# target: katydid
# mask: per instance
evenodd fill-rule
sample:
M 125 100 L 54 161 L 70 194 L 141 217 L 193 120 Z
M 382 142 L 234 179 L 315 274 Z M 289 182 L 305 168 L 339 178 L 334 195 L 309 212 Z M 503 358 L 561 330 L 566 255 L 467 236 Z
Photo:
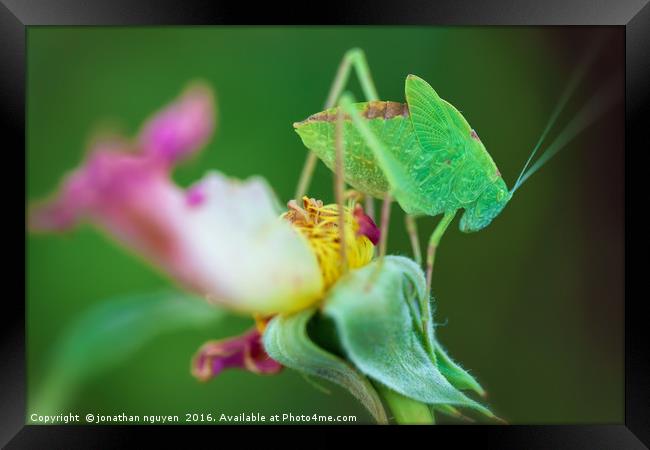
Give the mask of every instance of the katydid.
M 444 215 L 429 238 L 426 264 L 427 288 L 430 290 L 435 251 L 445 231 L 459 210 L 464 210 L 459 226 L 462 232 L 481 231 L 498 216 L 521 184 L 559 149 L 557 144 L 564 136 L 562 146 L 597 118 L 593 111 L 602 112 L 605 104 L 592 105 L 581 112 L 548 149 L 526 173 L 528 165 L 587 68 L 587 60 L 574 75 L 512 190 L 508 189 L 496 165 L 477 134 L 454 106 L 442 99 L 426 81 L 414 75 L 408 75 L 405 84 L 406 103 L 379 100 L 364 54 L 360 49 L 351 49 L 344 57 L 323 110 L 294 125 L 305 146 L 311 150 L 300 180 L 297 197 L 303 196 L 318 157 L 341 178 L 337 190 L 340 196 L 343 180 L 365 195 L 385 199 L 382 211 L 382 239 L 384 246 L 380 246 L 380 255 L 384 253 L 388 209 L 392 196 L 407 214 L 407 227 L 413 244 L 416 260 L 421 264 L 414 217 Z M 351 94 L 342 92 L 352 67 L 356 69 L 367 101 L 355 104 Z M 589 60 L 593 59 L 595 51 L 589 54 Z

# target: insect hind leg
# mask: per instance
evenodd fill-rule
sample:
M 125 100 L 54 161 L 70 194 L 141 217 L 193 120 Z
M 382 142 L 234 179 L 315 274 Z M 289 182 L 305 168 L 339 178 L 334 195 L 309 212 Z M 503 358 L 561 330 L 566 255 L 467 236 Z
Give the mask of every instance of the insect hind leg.
M 352 69 L 354 69 L 360 82 L 364 95 L 367 101 L 378 100 L 378 95 L 370 73 L 369 67 L 363 50 L 354 47 L 346 52 L 340 64 L 325 103 L 324 109 L 328 109 L 336 105 L 349 79 Z M 317 155 L 310 151 L 305 161 L 294 197 L 298 202 L 307 191 L 317 162 Z
M 341 62 L 324 106 L 326 110 L 336 105 L 349 79 L 351 68 L 354 68 L 367 101 L 378 100 L 378 95 L 370 73 L 369 67 L 363 50 L 354 47 L 346 52 Z

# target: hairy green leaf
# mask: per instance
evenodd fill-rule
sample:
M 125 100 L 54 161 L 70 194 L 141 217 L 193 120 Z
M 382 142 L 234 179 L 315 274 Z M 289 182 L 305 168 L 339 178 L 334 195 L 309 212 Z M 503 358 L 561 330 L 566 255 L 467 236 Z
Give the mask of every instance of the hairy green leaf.
M 474 377 L 473 377 L 449 356 L 445 349 L 434 336 L 433 323 L 433 316 L 426 323 L 427 329 L 423 331 L 423 340 L 429 340 L 429 346 L 434 349 L 434 361 L 440 371 L 451 384 L 458 389 L 471 389 L 481 396 L 485 396 L 485 391 Z M 422 325 L 422 317 L 424 306 L 423 302 L 427 300 L 426 282 L 418 265 L 410 259 L 406 258 L 396 258 L 392 261 L 401 266 L 405 277 L 412 283 L 412 291 L 406 291 L 410 294 L 408 298 L 416 329 L 420 330 Z M 429 311 L 435 311 L 432 304 Z M 415 296 L 415 301 L 411 298 Z
M 362 403 L 379 423 L 387 423 L 387 417 L 378 395 L 368 380 L 351 366 L 336 356 L 326 351 L 314 343 L 307 334 L 306 328 L 309 321 L 317 310 L 312 308 L 290 315 L 279 315 L 270 321 L 264 333 L 263 341 L 265 349 L 272 358 L 284 365 L 309 375 L 317 376 L 338 384 L 345 388 Z
M 335 321 L 341 342 L 349 358 L 362 372 L 399 393 L 427 404 L 447 404 L 472 408 L 492 418 L 492 413 L 484 406 L 466 396 L 450 383 L 440 370 L 426 349 L 421 330 L 415 326 L 408 297 L 413 294 L 413 280 L 417 280 L 415 292 L 418 296 L 422 294 L 423 275 L 421 269 L 406 258 L 398 256 L 387 256 L 349 274 L 335 285 L 326 300 L 323 312 Z

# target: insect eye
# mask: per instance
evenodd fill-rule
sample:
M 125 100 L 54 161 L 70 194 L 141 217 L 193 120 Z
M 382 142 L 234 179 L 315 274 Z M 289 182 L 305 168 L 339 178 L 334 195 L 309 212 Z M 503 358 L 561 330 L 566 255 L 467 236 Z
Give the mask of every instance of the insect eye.
M 496 196 L 497 201 L 499 201 L 503 200 L 504 196 L 504 192 L 502 190 L 498 190 Z

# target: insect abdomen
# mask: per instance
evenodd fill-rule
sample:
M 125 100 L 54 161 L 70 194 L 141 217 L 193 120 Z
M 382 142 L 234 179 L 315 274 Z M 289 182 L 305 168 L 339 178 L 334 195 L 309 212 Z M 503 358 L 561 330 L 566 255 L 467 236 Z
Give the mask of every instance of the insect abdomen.
M 386 149 L 401 159 L 417 152 L 417 144 L 409 118 L 408 106 L 402 103 L 386 101 L 359 102 L 354 105 Z M 387 180 L 376 161 L 372 152 L 354 126 L 349 116 L 344 113 L 345 173 L 345 181 L 359 191 L 381 198 L 390 189 Z M 338 113 L 338 108 L 332 108 L 313 115 L 301 122 L 293 124 L 306 147 L 315 152 L 328 168 L 334 171 L 335 161 L 335 130 Z

